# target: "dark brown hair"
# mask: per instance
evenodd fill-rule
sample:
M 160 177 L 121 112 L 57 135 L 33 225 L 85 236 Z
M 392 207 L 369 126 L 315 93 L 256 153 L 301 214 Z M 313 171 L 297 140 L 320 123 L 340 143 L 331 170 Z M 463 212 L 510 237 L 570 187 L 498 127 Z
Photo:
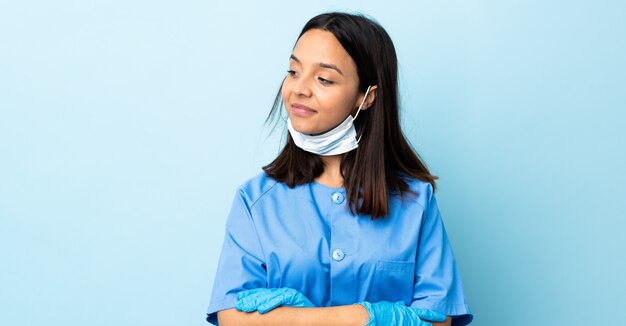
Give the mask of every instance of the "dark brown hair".
M 358 148 L 345 154 L 340 168 L 351 213 L 371 215 L 373 219 L 387 216 L 389 212 L 389 198 L 391 193 L 397 193 L 402 197 L 408 193 L 417 194 L 409 188 L 408 179 L 415 178 L 432 184 L 434 192 L 436 176 L 431 175 L 428 169 L 406 139 L 401 129 L 399 118 L 399 105 L 397 85 L 397 59 L 393 43 L 386 31 L 375 21 L 360 14 L 334 12 L 321 14 L 311 19 L 303 28 L 298 39 L 309 29 L 319 29 L 330 32 L 334 35 L 356 64 L 359 80 L 359 91 L 364 92 L 368 85 L 377 85 L 377 96 L 371 107 L 361 112 L 354 124 L 358 135 L 362 135 Z M 268 176 L 293 188 L 297 185 L 310 183 L 324 172 L 324 164 L 318 155 L 303 150 L 296 146 L 289 134 L 286 144 L 276 159 L 263 168 Z M 282 102 L 280 88 L 266 122 L 280 116 Z

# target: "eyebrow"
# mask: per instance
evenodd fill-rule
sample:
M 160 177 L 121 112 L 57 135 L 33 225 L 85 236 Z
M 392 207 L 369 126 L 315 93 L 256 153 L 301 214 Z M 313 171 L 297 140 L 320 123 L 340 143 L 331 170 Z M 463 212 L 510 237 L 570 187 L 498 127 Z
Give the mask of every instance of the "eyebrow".
M 343 74 L 342 72 L 336 65 L 324 63 L 319 63 L 319 67 L 331 69 L 336 70 L 337 72 L 343 76 Z M 299 63 L 301 63 L 299 59 L 292 54 L 291 53 L 290 59 L 291 59 Z

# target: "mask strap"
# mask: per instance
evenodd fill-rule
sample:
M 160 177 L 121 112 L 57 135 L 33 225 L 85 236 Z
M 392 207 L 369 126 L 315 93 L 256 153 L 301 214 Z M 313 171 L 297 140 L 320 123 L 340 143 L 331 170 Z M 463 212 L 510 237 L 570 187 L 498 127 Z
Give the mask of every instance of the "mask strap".
M 366 98 L 367 98 L 368 93 L 371 87 L 371 85 L 369 86 L 368 87 L 364 96 L 357 112 L 353 118 L 353 120 L 356 119 Z

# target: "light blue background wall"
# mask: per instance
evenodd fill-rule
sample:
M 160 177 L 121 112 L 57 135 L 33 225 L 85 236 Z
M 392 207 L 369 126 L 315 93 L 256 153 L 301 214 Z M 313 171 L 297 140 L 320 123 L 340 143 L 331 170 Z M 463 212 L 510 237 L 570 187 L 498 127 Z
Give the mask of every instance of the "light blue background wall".
M 203 325 L 223 234 L 225 217 L 236 186 L 257 173 L 273 158 L 279 147 L 279 134 L 267 138 L 263 123 L 287 64 L 288 54 L 302 25 L 315 14 L 332 9 L 360 10 L 377 18 L 393 38 L 399 55 L 404 125 L 411 141 L 440 180 L 439 202 L 462 274 L 469 303 L 476 316 L 474 325 L 576 325 L 620 323 L 626 318 L 625 199 L 626 5 L 619 1 L 418 1 L 390 4 L 382 1 L 298 3 L 294 2 L 122 1 L 2 1 L 0 12 L 0 325 Z

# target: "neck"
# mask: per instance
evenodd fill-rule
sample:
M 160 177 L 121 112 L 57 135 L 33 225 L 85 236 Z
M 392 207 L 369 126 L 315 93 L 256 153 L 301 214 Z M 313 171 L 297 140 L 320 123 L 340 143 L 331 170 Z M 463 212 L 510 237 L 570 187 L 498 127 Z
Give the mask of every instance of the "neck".
M 321 159 L 324 165 L 324 170 L 322 174 L 314 180 L 327 186 L 335 188 L 342 187 L 343 185 L 343 180 L 340 169 L 342 159 L 345 154 L 338 154 L 340 155 L 324 156 L 320 156 Z

